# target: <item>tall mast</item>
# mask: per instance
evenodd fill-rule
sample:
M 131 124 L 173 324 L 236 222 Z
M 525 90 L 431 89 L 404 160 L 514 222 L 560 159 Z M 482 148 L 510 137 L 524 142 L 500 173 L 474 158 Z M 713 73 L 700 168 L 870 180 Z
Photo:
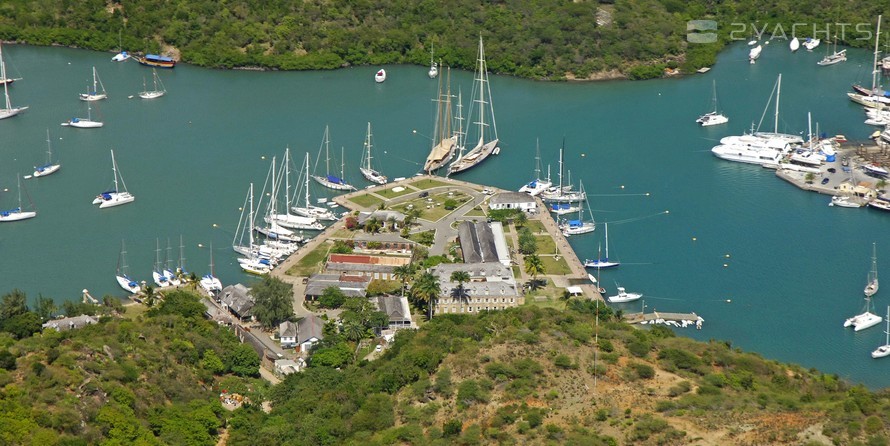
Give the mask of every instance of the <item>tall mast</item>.
M 536 155 L 535 160 L 536 158 L 535 173 L 535 180 L 541 179 L 540 178 L 540 173 L 541 169 L 540 162 L 540 155 L 539 138 L 536 138 Z
M 881 23 L 882 15 L 879 15 L 877 23 L 875 45 L 873 66 L 872 75 L 872 93 L 873 95 L 877 87 L 877 79 L 878 69 L 877 64 L 879 53 L 879 45 L 880 27 Z
M 277 157 L 273 156 L 271 170 L 271 194 L 269 206 L 269 217 L 271 222 L 270 227 L 275 227 L 274 219 L 276 206 L 277 197 L 276 178 L 276 158 Z
M 479 68 L 477 75 L 476 82 L 478 82 L 479 94 L 479 99 L 475 101 L 479 103 L 479 119 L 476 123 L 479 127 L 479 146 L 484 145 L 485 113 L 485 91 L 484 66 L 484 49 L 481 35 L 480 33 L 479 44 L 479 55 L 477 61 L 477 65 Z
M 365 143 L 367 152 L 367 169 L 371 171 L 371 124 L 372 123 L 368 122 L 368 127 L 366 141 Z
M 96 72 L 95 66 L 92 67 L 93 83 L 93 87 L 92 94 L 93 94 L 97 93 L 97 89 Z
M 185 273 L 185 262 L 184 251 L 183 238 L 181 234 L 180 236 L 180 253 L 179 266 L 183 273 L 184 271 Z
M 111 156 L 113 165 L 114 181 L 114 188 L 115 192 L 118 192 L 118 188 L 117 173 L 117 169 L 115 160 L 113 150 L 111 150 Z
M 48 158 L 47 162 L 49 165 L 52 161 L 51 146 L 49 131 L 47 127 L 46 134 L 47 132 L 48 154 Z
M 341 173 L 340 177 L 341 181 L 345 181 L 345 160 L 344 156 L 345 152 L 345 148 L 341 145 Z
M 253 194 L 254 185 L 251 181 L 249 189 L 249 213 L 248 217 L 249 233 L 249 249 L 252 250 L 254 246 L 253 232 L 254 230 L 254 225 Z
M 307 151 L 306 155 L 305 166 L 306 164 L 305 187 L 305 195 L 306 205 L 307 211 L 310 207 L 310 201 L 309 184 L 309 173 L 308 169 L 309 163 L 309 154 Z
M 325 140 L 326 165 L 326 175 L 330 175 L 329 164 L 330 159 L 329 152 L 329 130 L 328 126 L 326 126 L 324 138 Z
M 780 73 L 778 77 L 777 95 L 776 100 L 775 114 L 774 129 L 774 133 L 778 134 L 779 107 L 780 96 L 781 90 L 781 82 L 782 74 Z
M 605 223 L 605 231 L 606 251 L 606 259 L 607 261 L 609 257 L 609 253 L 608 234 L 608 223 Z
M 211 240 L 210 245 L 210 273 L 212 277 L 214 275 L 214 271 L 213 252 L 213 245 Z
M 459 160 L 462 158 L 465 144 L 465 134 L 463 128 L 463 123 L 464 119 L 462 115 L 462 90 L 463 89 L 459 88 L 458 100 L 458 104 L 457 109 L 458 111 L 458 115 L 457 119 L 459 128 L 457 133 L 458 139 L 457 143 L 459 152 L 457 160 Z
M 17 174 L 18 195 L 18 202 L 19 206 L 18 207 L 18 211 L 21 212 L 22 210 L 21 186 L 21 178 L 20 174 Z
M 5 102 L 5 106 L 7 110 L 11 110 L 12 108 L 10 100 L 8 93 L 8 82 L 5 69 L 5 64 L 2 58 L 2 46 L 0 46 L 0 79 L 3 79 Z
M 286 196 L 285 207 L 286 213 L 289 213 L 290 202 L 289 187 L 289 170 L 290 166 L 289 155 L 289 147 L 287 145 L 284 159 L 283 166 L 282 166 L 285 172 L 285 182 Z
M 563 191 L 563 164 L 564 146 L 565 138 L 564 138 L 562 146 L 560 149 L 559 166 L 559 188 L 557 192 L 558 195 L 561 196 Z

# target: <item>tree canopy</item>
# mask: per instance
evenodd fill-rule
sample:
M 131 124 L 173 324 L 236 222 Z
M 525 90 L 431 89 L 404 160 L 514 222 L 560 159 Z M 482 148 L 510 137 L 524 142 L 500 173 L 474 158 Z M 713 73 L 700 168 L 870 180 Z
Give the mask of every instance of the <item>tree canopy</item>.
M 293 286 L 290 284 L 270 275 L 265 275 L 262 281 L 252 286 L 250 291 L 256 302 L 252 310 L 253 314 L 263 327 L 269 329 L 276 327 L 282 322 L 289 320 L 294 316 L 293 301 Z

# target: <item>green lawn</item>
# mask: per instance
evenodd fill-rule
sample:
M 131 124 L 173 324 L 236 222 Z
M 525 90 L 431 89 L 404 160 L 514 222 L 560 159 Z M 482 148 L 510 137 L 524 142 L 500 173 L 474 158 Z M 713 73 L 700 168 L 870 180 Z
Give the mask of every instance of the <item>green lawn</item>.
M 512 249 L 510 250 L 515 250 L 516 248 L 512 237 L 507 236 L 505 238 L 509 247 Z
M 526 224 L 525 226 L 529 228 L 533 233 L 545 233 L 546 231 L 545 227 L 544 227 L 543 223 L 538 220 L 529 220 Z
M 353 239 L 355 234 L 354 232 L 344 228 L 341 228 L 336 231 L 332 234 L 331 234 L 330 238 L 345 239 Z
M 571 274 L 571 271 L 564 257 L 560 256 L 558 261 L 552 256 L 543 255 L 539 257 L 544 265 L 546 274 L 551 275 L 560 275 Z
M 390 199 L 415 192 L 415 190 L 408 188 L 403 188 L 405 189 L 399 192 L 395 192 L 391 189 L 388 189 L 376 192 L 375 193 L 386 198 Z
M 514 276 L 515 277 L 517 281 L 519 281 L 521 277 L 521 271 L 520 266 L 514 264 L 511 268 Z
M 476 206 L 465 214 L 466 216 L 473 217 L 485 217 L 486 213 L 478 206 Z M 507 229 L 506 227 L 505 230 Z
M 286 273 L 288 275 L 301 277 L 311 275 L 311 274 L 319 271 L 321 264 L 326 257 L 328 252 L 332 245 L 328 243 L 323 243 L 303 256 L 294 267 L 290 268 Z
M 368 208 L 376 208 L 383 200 L 370 194 L 365 194 L 363 195 L 357 196 L 348 200 L 359 205 Z
M 537 246 L 537 253 L 542 254 L 555 254 L 556 246 L 554 241 L 552 237 L 548 235 L 534 235 Z
M 451 184 L 443 182 L 438 180 L 428 179 L 424 179 L 413 183 L 412 182 L 412 186 L 422 190 L 433 188 L 435 187 L 452 186 Z
M 434 222 L 439 220 L 455 210 L 446 210 L 443 205 L 446 200 L 453 199 L 458 202 L 457 208 L 472 198 L 459 192 L 453 192 L 449 197 L 448 192 L 444 192 L 429 197 L 419 198 L 390 207 L 392 209 L 406 214 L 409 206 L 422 211 L 421 218 L 428 221 Z

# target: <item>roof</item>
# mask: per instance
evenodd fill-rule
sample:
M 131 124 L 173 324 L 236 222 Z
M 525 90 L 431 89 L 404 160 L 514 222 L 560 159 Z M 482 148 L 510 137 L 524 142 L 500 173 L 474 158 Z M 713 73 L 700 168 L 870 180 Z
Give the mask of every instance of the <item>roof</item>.
M 502 192 L 491 196 L 489 203 L 492 204 L 504 204 L 527 203 L 535 203 L 535 198 L 526 193 L 520 192 Z
M 360 212 L 358 218 L 358 223 L 363 224 L 369 219 L 373 217 L 382 222 L 386 222 L 391 218 L 395 219 L 395 221 L 400 223 L 404 221 L 406 215 L 398 211 L 386 210 L 376 210 L 371 212 Z
M 494 235 L 490 227 L 487 223 L 483 222 L 474 223 L 469 221 L 463 221 L 458 228 L 459 239 L 464 261 L 466 263 L 491 262 L 497 262 L 498 258 L 494 239 Z
M 409 309 L 407 298 L 403 296 L 379 296 L 377 299 L 377 304 L 379 311 L 384 312 L 388 316 L 390 323 L 400 321 L 406 321 L 411 322 L 411 318 L 410 307 Z
M 565 289 L 572 295 L 582 295 L 583 291 L 581 287 L 577 286 L 570 286 Z
M 230 310 L 235 312 L 241 317 L 247 317 L 251 315 L 251 311 L 255 303 L 255 299 L 250 293 L 250 289 L 239 283 L 238 284 L 230 285 L 224 288 L 219 295 L 220 299 Z
M 505 265 L 510 265 L 511 261 L 510 252 L 506 242 L 502 224 L 499 222 L 491 222 L 490 226 L 492 230 L 494 241 L 499 262 Z
M 365 297 L 367 285 L 370 281 L 370 277 L 360 276 L 352 276 L 337 274 L 315 274 L 310 277 L 306 287 L 305 295 L 310 296 L 320 296 L 326 288 L 333 286 L 338 288 L 348 297 Z
M 98 320 L 88 315 L 78 315 L 80 316 L 70 317 L 48 321 L 41 326 L 44 328 L 51 328 L 59 331 L 63 331 L 81 328 L 87 325 L 96 324 Z
M 370 234 L 366 232 L 360 232 L 355 235 L 354 240 L 359 241 L 394 242 L 405 243 L 412 245 L 414 245 L 413 241 L 406 239 L 395 233 L 380 233 Z
M 323 339 L 323 331 L 324 321 L 319 317 L 312 314 L 297 321 L 297 343 L 301 344 L 314 338 L 318 340 Z
M 290 321 L 285 321 L 280 324 L 279 329 L 279 338 L 295 338 L 297 335 L 297 325 Z
M 390 265 L 359 264 L 352 263 L 327 263 L 325 270 L 328 272 L 359 272 L 382 273 L 391 273 L 395 270 L 396 266 Z
M 511 268 L 498 262 L 489 263 L 440 264 L 432 269 L 432 273 L 438 277 L 442 294 L 450 297 L 457 288 L 458 284 L 450 280 L 451 273 L 457 271 L 465 271 L 470 274 L 471 281 L 463 285 L 466 294 L 471 297 L 500 296 L 519 296 L 516 282 Z
M 206 309 L 205 314 L 212 319 L 216 321 L 224 321 L 222 322 L 230 321 L 230 315 L 225 311 L 221 309 L 215 304 L 205 297 L 200 300 L 204 305 Z
M 368 264 L 371 265 L 384 265 L 397 266 L 409 264 L 411 261 L 409 257 L 390 257 L 366 255 L 354 254 L 330 254 L 328 263 Z

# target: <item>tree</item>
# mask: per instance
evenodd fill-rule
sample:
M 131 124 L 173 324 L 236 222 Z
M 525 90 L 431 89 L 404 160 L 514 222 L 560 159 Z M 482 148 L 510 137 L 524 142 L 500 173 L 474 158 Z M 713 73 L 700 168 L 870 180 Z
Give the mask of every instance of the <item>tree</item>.
M 52 298 L 45 297 L 40 294 L 39 293 L 35 307 L 35 311 L 38 315 L 42 321 L 46 321 L 52 318 L 54 314 L 58 311 L 58 307 Z
M 527 255 L 534 254 L 537 250 L 537 245 L 536 240 L 530 229 L 527 227 L 523 227 L 519 232 L 518 240 L 519 244 L 519 251 L 523 254 Z
M 357 342 L 366 336 L 368 332 L 367 329 L 357 315 L 351 313 L 351 317 L 346 317 L 342 319 L 341 332 L 346 339 L 350 341 Z
M 411 289 L 412 295 L 420 301 L 425 303 L 428 309 L 428 318 L 431 319 L 433 312 L 433 308 L 437 299 L 441 292 L 438 277 L 428 272 L 423 272 L 415 281 Z
M 416 270 L 416 266 L 411 263 L 405 265 L 401 265 L 394 268 L 393 273 L 394 277 L 401 282 L 401 295 L 404 295 L 405 286 L 408 280 L 415 274 Z
M 186 318 L 195 319 L 202 318 L 206 308 L 200 301 L 197 296 L 187 292 L 179 290 L 175 290 L 168 293 L 160 304 L 149 310 L 147 314 L 151 317 L 163 315 L 176 314 Z
M 26 294 L 22 291 L 18 289 L 13 289 L 12 291 L 4 295 L 0 301 L 0 321 L 6 320 L 29 311 L 26 299 Z
M 233 348 L 228 351 L 225 358 L 225 363 L 228 370 L 237 375 L 242 376 L 255 376 L 259 375 L 260 358 L 254 350 L 246 344 L 239 343 Z
M 314 351 L 309 361 L 310 366 L 316 366 L 336 368 L 346 366 L 352 356 L 352 350 L 346 344 L 342 342 L 329 347 L 321 347 Z
M 524 227 L 526 223 L 527 225 L 528 219 L 528 218 L 525 212 L 519 212 L 516 216 L 514 222 L 514 224 L 518 227 Z
M 341 240 L 336 240 L 331 250 L 332 253 L 341 254 L 347 254 L 353 252 L 353 248 L 348 245 L 345 241 Z
M 250 292 L 255 299 L 255 304 L 252 311 L 257 320 L 261 323 L 264 328 L 269 329 L 276 327 L 282 322 L 290 319 L 294 316 L 293 301 L 293 286 L 273 276 L 266 275 L 261 282 L 253 286 Z
M 470 276 L 468 272 L 464 271 L 453 271 L 450 276 L 450 281 L 459 283 L 456 291 L 457 297 L 462 304 L 466 296 L 465 290 L 463 286 L 464 284 L 470 281 Z
M 324 289 L 322 295 L 318 299 L 319 305 L 324 308 L 335 309 L 342 306 L 346 299 L 345 295 L 337 286 L 331 286 Z
M 21 339 L 32 336 L 33 334 L 41 331 L 42 327 L 41 321 L 38 315 L 32 312 L 25 312 L 4 320 L 0 322 L 0 330 L 10 333 L 17 339 Z
M 533 288 L 537 287 L 538 283 L 537 276 L 545 273 L 545 268 L 540 258 L 536 254 L 532 254 L 524 257 L 525 269 L 526 273 L 532 276 L 532 284 Z
M 376 217 L 372 217 L 365 222 L 364 228 L 366 232 L 371 233 L 376 233 L 381 229 L 382 225 L 380 221 Z

